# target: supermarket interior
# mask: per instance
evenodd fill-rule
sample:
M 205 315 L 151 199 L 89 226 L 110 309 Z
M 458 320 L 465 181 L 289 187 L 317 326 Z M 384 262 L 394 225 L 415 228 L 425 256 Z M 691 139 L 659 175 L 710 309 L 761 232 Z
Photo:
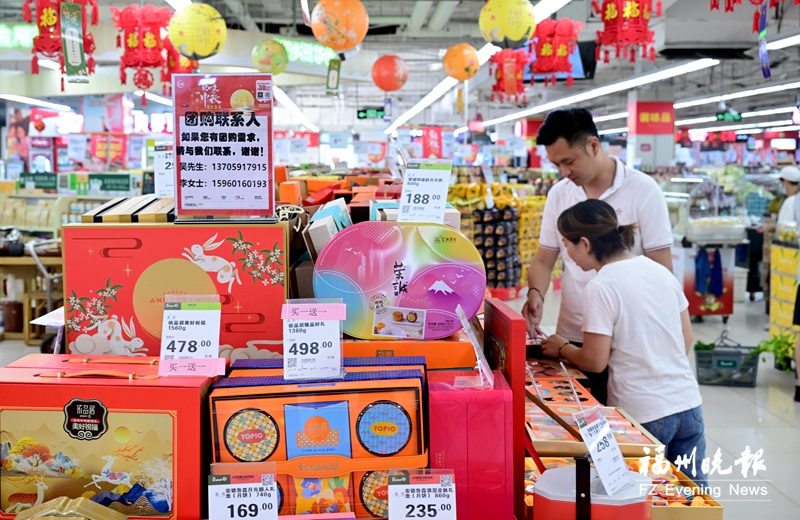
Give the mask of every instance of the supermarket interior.
M 498 520 L 727 520 L 800 518 L 800 384 L 797 370 L 800 335 L 800 0 L 204 0 L 151 0 L 0 0 L 0 520 L 45 518 L 215 520 L 252 518 Z

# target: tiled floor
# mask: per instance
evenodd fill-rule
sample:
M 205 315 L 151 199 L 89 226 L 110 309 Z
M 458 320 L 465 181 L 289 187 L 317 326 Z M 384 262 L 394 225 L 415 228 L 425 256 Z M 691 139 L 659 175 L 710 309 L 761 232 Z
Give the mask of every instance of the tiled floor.
M 752 520 L 761 516 L 777 520 L 800 519 L 800 494 L 798 484 L 800 477 L 800 404 L 793 401 L 795 381 L 794 377 L 775 370 L 771 357 L 761 361 L 758 373 L 758 384 L 755 389 L 708 386 L 700 386 L 703 397 L 708 456 L 713 456 L 717 449 L 721 449 L 722 469 L 732 467 L 732 472 L 726 476 L 713 475 L 710 479 L 711 488 L 719 488 L 719 500 L 724 507 L 724 520 Z M 763 326 L 767 323 L 763 302 L 737 304 L 729 323 L 731 328 L 730 337 L 745 345 L 754 345 L 768 336 Z M 741 466 L 733 464 L 747 447 L 753 452 L 763 449 L 763 460 L 767 471 L 761 471 L 754 477 L 751 470 L 746 480 L 741 476 Z M 20 340 L 0 342 L 0 367 L 27 354 L 37 352 L 38 347 L 25 347 Z M 712 341 L 725 328 L 720 318 L 713 317 L 693 326 L 696 340 Z M 554 329 L 558 307 L 558 294 L 548 298 L 543 324 L 546 329 Z M 735 493 L 733 488 L 742 486 L 754 489 L 761 494 L 753 496 Z M 511 306 L 521 309 L 521 301 L 514 301 Z

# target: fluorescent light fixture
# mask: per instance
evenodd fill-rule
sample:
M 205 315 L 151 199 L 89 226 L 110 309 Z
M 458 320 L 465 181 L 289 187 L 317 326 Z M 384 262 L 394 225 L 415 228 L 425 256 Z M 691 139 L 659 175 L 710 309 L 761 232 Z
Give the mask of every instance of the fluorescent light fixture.
M 691 119 L 679 120 L 675 120 L 675 126 L 684 126 L 712 122 L 717 122 L 717 116 L 708 116 L 706 117 L 700 117 Z
M 794 82 L 780 85 L 776 85 L 754 89 L 747 90 L 723 95 L 674 103 L 674 109 L 679 109 L 697 106 L 735 99 L 755 96 L 800 88 L 800 80 Z
M 706 58 L 684 63 L 680 65 L 659 70 L 626 80 L 583 92 L 501 117 L 484 122 L 484 126 L 489 126 L 529 116 L 546 112 L 566 106 L 579 103 L 611 94 L 626 91 L 641 86 L 697 71 L 720 64 L 719 60 Z
M 630 112 L 623 112 L 602 116 L 594 117 L 593 120 L 596 123 L 615 120 L 628 118 Z
M 776 50 L 800 44 L 800 34 L 793 36 L 770 42 L 768 42 L 766 46 L 768 50 Z
M 625 133 L 629 131 L 629 127 L 621 127 L 619 128 L 615 128 L 602 130 L 597 132 L 599 135 L 603 135 L 616 134 Z
M 276 101 L 291 112 L 299 121 L 300 124 L 313 132 L 319 132 L 319 128 L 310 121 L 310 120 L 280 87 L 273 85 L 273 91 Z
M 410 109 L 398 117 L 384 132 L 387 136 L 421 112 L 458 84 L 457 80 L 448 76 L 437 85 L 421 100 Z M 490 43 L 486 43 L 478 52 L 479 61 L 480 65 L 486 64 L 490 57 L 501 49 Z
M 670 179 L 670 182 L 675 183 L 700 183 L 704 182 L 704 178 L 694 177 L 674 177 Z
M 140 97 L 145 96 L 148 101 L 152 101 L 158 103 L 168 106 L 173 106 L 173 103 L 171 99 L 155 94 L 149 92 L 145 92 L 140 90 L 136 90 L 134 94 Z
M 456 136 L 462 133 L 464 133 L 468 131 L 469 130 L 467 126 L 462 127 L 458 128 L 454 131 L 454 136 Z
M 534 7 L 535 20 L 543 20 L 550 17 L 554 13 L 571 2 L 571 0 L 543 0 Z
M 38 59 L 38 65 L 41 67 L 47 68 L 53 70 L 59 71 L 60 69 L 60 65 L 56 62 L 52 60 L 48 60 Z
M 171 7 L 177 11 L 189 5 L 191 5 L 192 1 L 190 0 L 165 0 Z
M 762 129 L 748 129 L 744 130 L 740 130 L 735 132 L 737 135 L 758 134 L 762 133 L 765 131 Z
M 765 116 L 780 114 L 788 113 L 792 113 L 796 108 L 795 106 L 786 107 L 773 109 L 769 109 L 742 113 L 742 117 L 745 118 Z
M 758 123 L 731 125 L 703 128 L 690 129 L 699 131 L 708 132 L 733 131 L 747 129 L 760 128 L 783 127 L 779 130 L 784 132 L 785 128 L 782 125 L 791 125 L 794 123 L 790 120 L 782 120 L 778 121 L 773 121 Z
M 28 97 L 9 94 L 0 94 L 0 99 L 5 99 L 5 100 L 47 108 L 59 111 L 67 112 L 72 111 L 71 107 L 64 105 L 50 102 Z
M 796 131 L 800 131 L 800 125 L 791 125 L 787 126 L 782 126 L 774 128 L 769 128 L 765 131 L 770 132 L 775 132 Z

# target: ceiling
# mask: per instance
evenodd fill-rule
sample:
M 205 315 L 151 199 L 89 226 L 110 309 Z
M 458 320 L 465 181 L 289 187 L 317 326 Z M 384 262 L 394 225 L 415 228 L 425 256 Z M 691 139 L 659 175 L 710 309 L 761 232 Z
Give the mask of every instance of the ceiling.
M 672 86 L 678 100 L 730 92 L 764 84 L 755 50 L 757 37 L 751 31 L 753 8 L 747 1 L 737 6 L 735 13 L 709 12 L 709 0 L 663 0 L 665 16 L 651 20 L 659 56 L 656 63 L 611 59 L 610 64 L 598 63 L 593 80 L 579 80 L 570 89 L 562 83 L 547 88 L 540 84 L 527 87 L 527 107 L 556 99 L 689 59 L 715 57 L 722 60 L 721 65 L 659 83 L 657 87 Z M 438 1 L 414 0 L 362 0 L 370 16 L 370 29 L 361 49 L 374 55 L 397 54 L 404 58 L 411 71 L 408 83 L 392 96 L 397 114 L 412 106 L 445 77 L 441 69 L 441 58 L 449 46 L 467 41 L 478 49 L 485 44 L 479 33 L 477 19 L 484 0 Z M 312 38 L 311 30 L 303 24 L 300 0 L 208 0 L 221 12 L 230 28 L 301 39 Z M 286 87 L 299 106 L 307 109 L 346 108 L 380 105 L 385 95 L 366 76 L 365 80 L 344 82 L 340 97 L 325 96 L 322 82 Z M 491 101 L 491 81 L 485 70 L 470 85 L 470 107 L 486 119 L 521 109 L 523 105 L 502 105 Z M 770 52 L 773 77 L 777 82 L 800 78 L 800 45 Z M 590 43 L 602 25 L 592 12 L 589 0 L 574 0 L 555 14 L 586 22 L 579 39 Z M 800 7 L 789 0 L 777 11 L 772 9 L 768 29 L 770 35 L 800 33 Z M 729 103 L 740 112 L 795 104 L 796 91 L 786 91 L 742 99 Z M 627 103 L 626 92 L 587 101 L 585 106 L 599 115 L 624 111 Z M 22 0 L 0 0 L 0 22 L 20 21 Z M 678 119 L 714 114 L 718 109 L 713 104 L 679 110 Z M 441 117 L 455 119 L 447 105 L 434 104 L 426 117 L 428 121 L 439 112 Z M 124 6 L 128 3 L 115 0 L 99 0 L 102 21 L 110 19 L 108 5 Z M 605 128 L 625 126 L 620 120 L 601 124 Z M 16 66 L 0 61 L 0 67 Z M 312 10 L 316 0 L 309 0 Z M 157 4 L 164 0 L 150 0 Z

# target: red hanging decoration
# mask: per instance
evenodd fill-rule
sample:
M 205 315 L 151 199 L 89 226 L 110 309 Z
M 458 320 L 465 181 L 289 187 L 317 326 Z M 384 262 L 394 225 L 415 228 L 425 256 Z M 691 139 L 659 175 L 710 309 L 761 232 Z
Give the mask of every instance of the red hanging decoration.
M 168 36 L 163 41 L 166 57 L 164 65 L 161 72 L 162 92 L 166 95 L 171 94 L 171 90 L 172 74 L 193 73 L 199 66 L 198 60 L 191 60 L 183 56 L 174 46 Z
M 615 47 L 615 57 L 628 58 L 629 48 L 631 53 L 630 61 L 635 62 L 636 47 L 641 47 L 643 52 L 651 61 L 655 61 L 655 53 L 652 47 L 654 43 L 654 33 L 648 28 L 652 12 L 653 0 L 603 0 L 601 7 L 594 3 L 595 11 L 602 19 L 604 26 L 604 30 L 597 33 L 597 56 L 600 56 L 600 46 Z M 609 63 L 609 54 L 606 49 L 604 62 Z
M 123 85 L 127 83 L 126 67 L 136 69 L 133 80 L 135 86 L 142 90 L 149 90 L 153 85 L 155 76 L 146 68 L 163 68 L 165 61 L 163 54 L 163 43 L 161 37 L 162 29 L 166 29 L 172 14 L 169 7 L 158 8 L 152 5 L 148 4 L 141 7 L 137 5 L 131 5 L 121 9 L 110 7 L 114 24 L 121 32 L 117 38 L 117 43 L 124 49 L 120 59 L 120 80 Z M 143 95 L 142 99 L 144 104 L 146 99 Z
M 492 65 L 495 71 L 495 83 L 492 88 L 493 96 L 496 92 L 501 103 L 505 100 L 517 102 L 521 98 L 526 101 L 524 79 L 524 71 L 530 60 L 530 54 L 523 48 L 515 50 L 509 49 L 505 49 L 493 55 L 491 59 Z
M 536 58 L 531 67 L 532 76 L 530 81 L 533 82 L 533 74 L 552 74 L 554 86 L 556 82 L 555 77 L 556 73 L 567 73 L 567 85 L 571 87 L 573 82 L 572 71 L 572 65 L 569 58 L 577 46 L 577 37 L 584 24 L 564 18 L 557 21 L 548 18 L 539 23 L 534 34 L 534 46 Z M 549 84 L 548 77 L 545 75 L 545 86 Z
M 63 58 L 62 39 L 59 13 L 62 0 L 35 0 L 35 23 L 40 33 L 33 39 L 31 69 L 31 74 L 39 74 L 38 60 L 40 56 L 57 61 L 60 65 L 61 74 L 65 73 Z M 91 6 L 92 10 L 90 18 L 92 26 L 98 24 L 98 9 L 96 0 L 74 0 L 83 6 L 82 19 L 84 53 L 88 56 L 87 61 L 87 69 L 90 74 L 94 72 L 94 61 L 91 55 L 95 50 L 95 45 L 93 35 L 87 31 L 87 21 L 88 7 Z M 30 4 L 33 0 L 25 0 L 22 9 L 22 19 L 28 23 L 34 23 Z M 61 90 L 64 91 L 64 81 L 62 76 L 61 85 Z

